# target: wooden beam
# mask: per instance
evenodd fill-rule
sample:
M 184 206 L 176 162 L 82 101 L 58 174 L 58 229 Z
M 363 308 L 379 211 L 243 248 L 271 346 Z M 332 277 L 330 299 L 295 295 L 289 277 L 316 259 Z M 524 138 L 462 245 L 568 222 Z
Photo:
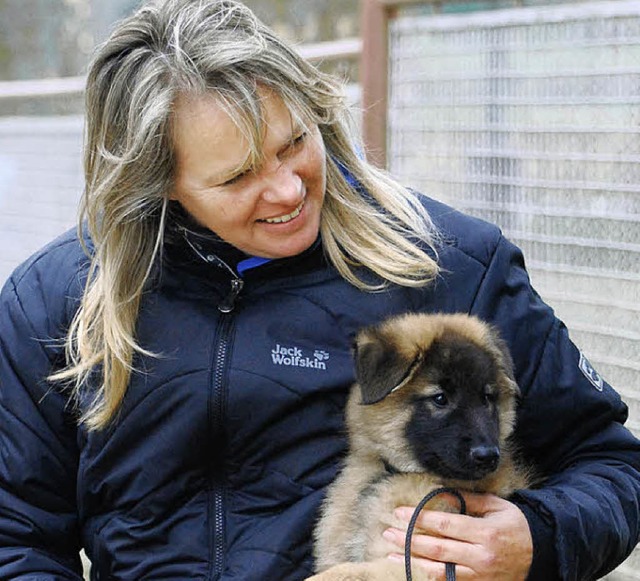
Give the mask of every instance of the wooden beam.
M 420 4 L 432 4 L 438 6 L 442 0 L 360 0 L 361 16 L 361 35 L 363 40 L 360 67 L 360 76 L 362 91 L 363 121 L 363 139 L 368 155 L 368 159 L 381 168 L 386 168 L 387 160 L 387 122 L 389 69 L 388 22 L 395 17 L 399 8 L 406 6 Z
M 362 95 L 363 119 L 363 138 L 369 161 L 382 168 L 386 168 L 386 135 L 387 113 L 388 73 L 388 30 L 387 26 L 388 14 L 388 8 L 382 0 L 361 0 L 361 32 L 363 40 L 360 68 Z
M 75 94 L 80 95 L 84 92 L 85 82 L 85 78 L 81 76 L 76 77 L 50 78 L 26 80 L 4 81 L 0 81 L 0 99 L 9 98 L 19 98 L 42 97 L 69 95 Z

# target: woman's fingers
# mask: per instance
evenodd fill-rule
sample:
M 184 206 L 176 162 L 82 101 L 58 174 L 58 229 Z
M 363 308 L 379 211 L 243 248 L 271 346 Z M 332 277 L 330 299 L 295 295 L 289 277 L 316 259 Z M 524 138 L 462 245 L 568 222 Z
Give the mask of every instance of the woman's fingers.
M 429 568 L 434 575 L 439 575 L 444 569 L 443 563 L 451 562 L 457 564 L 459 579 L 506 581 L 525 579 L 530 567 L 533 553 L 532 538 L 526 518 L 520 509 L 513 503 L 495 496 L 464 493 L 469 513 L 474 516 L 423 509 L 416 521 L 416 528 L 411 540 L 411 553 L 416 565 Z M 398 554 L 403 555 L 406 532 L 397 528 L 389 528 L 384 533 L 385 538 L 398 548 Z M 411 507 L 401 507 L 395 511 L 397 518 L 408 523 L 413 512 Z
M 446 581 L 446 564 L 442 562 L 416 557 L 412 557 L 411 561 L 413 574 L 418 567 L 428 573 L 428 578 L 434 581 L 439 580 Z M 462 581 L 466 579 L 473 579 L 474 572 L 468 568 L 457 564 L 455 567 L 457 581 Z M 404 563 L 404 555 L 397 553 L 392 553 L 387 557 L 392 561 L 400 563 Z
M 422 558 L 443 563 L 449 562 L 462 563 L 467 563 L 474 562 L 482 558 L 483 549 L 480 545 L 464 542 L 443 537 L 423 534 L 414 534 L 411 539 L 411 552 L 413 557 L 418 558 Z M 391 528 L 386 530 L 384 535 L 386 539 L 394 544 L 403 554 L 405 542 L 406 533 L 399 529 Z

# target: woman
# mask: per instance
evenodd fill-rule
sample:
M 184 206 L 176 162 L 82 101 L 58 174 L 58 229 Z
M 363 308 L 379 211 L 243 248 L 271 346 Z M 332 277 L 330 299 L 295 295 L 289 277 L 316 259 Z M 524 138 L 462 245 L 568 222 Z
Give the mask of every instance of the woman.
M 522 396 L 516 437 L 524 455 L 547 480 L 540 489 L 519 492 L 509 501 L 481 495 L 467 495 L 470 516 L 425 513 L 413 550 L 416 564 L 444 579 L 446 560 L 457 563 L 458 579 L 596 579 L 620 563 L 638 542 L 640 445 L 622 425 L 628 410 L 608 384 L 593 386 L 562 324 L 531 289 L 520 252 L 493 227 L 405 189 L 358 157 L 344 120 L 345 107 L 336 83 L 303 61 L 239 4 L 225 0 L 171 0 L 149 3 L 118 26 L 92 62 L 87 83 L 86 187 L 80 236 L 68 232 L 19 267 L 3 288 L 0 305 L 1 578 L 80 579 L 79 548 L 84 547 L 93 564 L 93 579 L 303 579 L 312 574 L 310 535 L 325 488 L 335 476 L 344 447 L 342 409 L 353 372 L 349 345 L 358 328 L 405 311 L 470 312 L 498 326 L 512 352 Z M 390 529 L 385 533 L 398 547 L 391 560 L 402 554 L 402 534 Z

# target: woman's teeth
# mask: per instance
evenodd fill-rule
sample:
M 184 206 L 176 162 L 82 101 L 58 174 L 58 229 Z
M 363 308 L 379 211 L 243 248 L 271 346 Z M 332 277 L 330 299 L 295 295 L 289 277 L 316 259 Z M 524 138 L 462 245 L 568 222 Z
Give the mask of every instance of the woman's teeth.
M 265 222 L 270 224 L 279 223 L 285 223 L 297 217 L 300 213 L 302 209 L 304 202 L 303 202 L 292 212 L 286 215 L 273 218 L 269 218 L 262 220 Z

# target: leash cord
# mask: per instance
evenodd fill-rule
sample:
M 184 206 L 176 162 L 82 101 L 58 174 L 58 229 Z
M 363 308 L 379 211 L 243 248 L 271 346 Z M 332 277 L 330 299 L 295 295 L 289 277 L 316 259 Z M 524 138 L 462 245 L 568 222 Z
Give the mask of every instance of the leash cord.
M 466 503 L 460 492 L 455 489 L 446 487 L 442 487 L 432 491 L 426 495 L 416 507 L 413 513 L 408 526 L 405 539 L 405 565 L 406 581 L 412 581 L 411 564 L 411 541 L 418 516 L 426 504 L 435 497 L 441 494 L 450 494 L 456 497 L 460 504 L 460 514 L 466 514 Z M 455 563 L 445 563 L 446 577 L 446 581 L 456 581 Z

